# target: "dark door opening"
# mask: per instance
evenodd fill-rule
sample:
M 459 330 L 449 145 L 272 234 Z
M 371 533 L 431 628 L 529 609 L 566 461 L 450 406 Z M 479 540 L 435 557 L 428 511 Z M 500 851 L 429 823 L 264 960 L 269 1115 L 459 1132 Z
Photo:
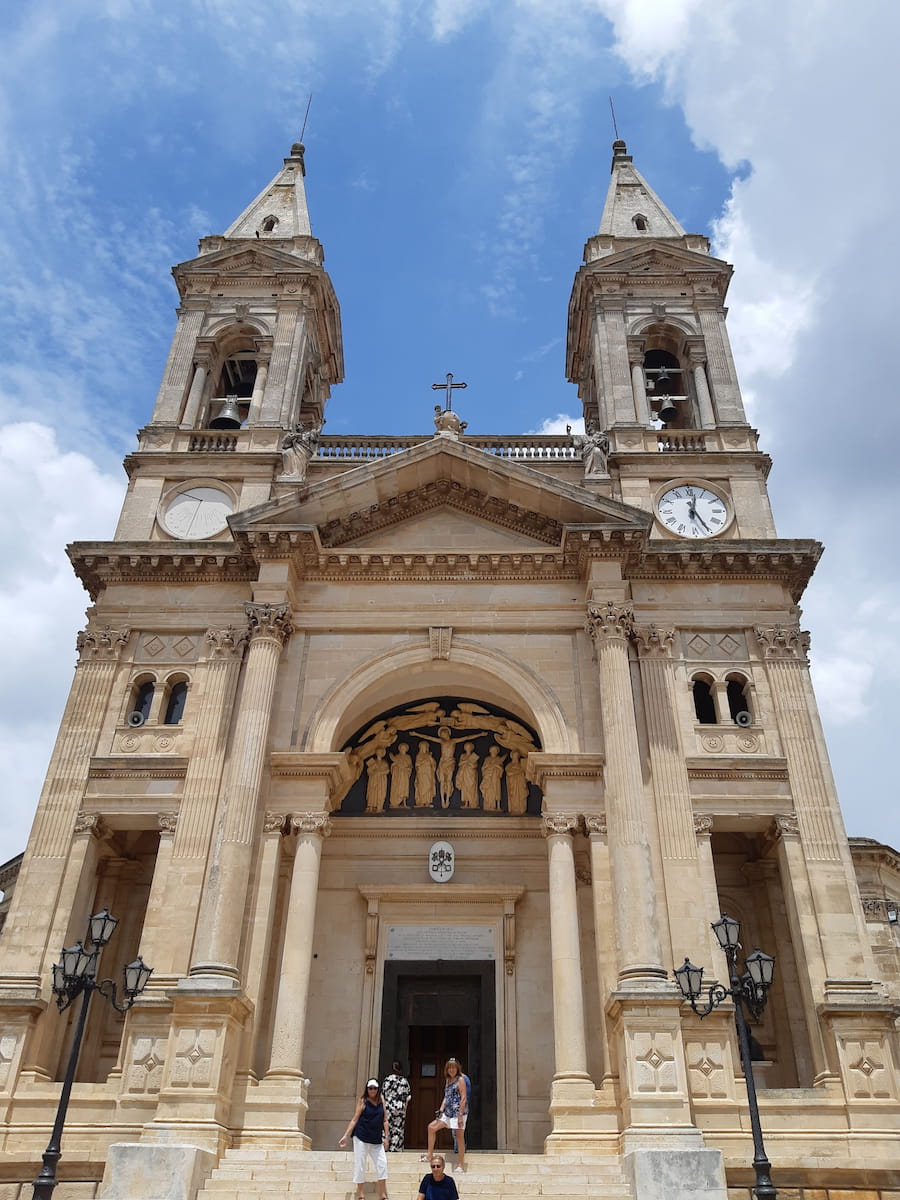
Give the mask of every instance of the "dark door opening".
M 442 1102 L 444 1087 L 443 1067 L 450 1057 L 455 1057 L 466 1066 L 468 1062 L 468 1029 L 464 1026 L 410 1026 L 409 1031 L 409 1074 L 412 1090 L 412 1097 L 408 1110 L 406 1144 L 411 1148 L 424 1148 L 427 1140 L 427 1125 L 434 1117 Z M 449 1151 L 452 1145 L 452 1136 L 448 1129 L 438 1135 L 435 1145 L 438 1149 Z
M 405 1144 L 409 1149 L 427 1147 L 427 1127 L 443 1099 L 443 1067 L 448 1058 L 457 1057 L 473 1084 L 465 1145 L 474 1149 L 492 1149 L 497 1147 L 497 1115 L 495 969 L 494 962 L 394 962 L 385 963 L 379 1071 L 382 1077 L 389 1072 L 391 1061 L 397 1057 L 408 1072 L 412 1093 L 407 1119 Z M 452 1142 L 450 1132 L 443 1132 L 437 1145 L 447 1150 Z

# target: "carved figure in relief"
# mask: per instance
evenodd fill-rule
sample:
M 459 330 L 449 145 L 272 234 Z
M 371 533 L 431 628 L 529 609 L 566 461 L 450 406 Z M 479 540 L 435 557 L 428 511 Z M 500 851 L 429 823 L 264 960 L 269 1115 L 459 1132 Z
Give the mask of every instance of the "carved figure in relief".
M 479 706 L 471 703 L 466 703 L 458 706 L 450 715 L 449 722 L 457 728 L 476 729 L 482 733 L 488 730 L 493 732 L 498 743 L 506 750 L 517 749 L 524 757 L 536 747 L 533 739 L 525 727 L 515 721 L 494 716 Z
M 374 756 L 369 759 L 366 765 L 368 778 L 366 796 L 366 812 L 379 812 L 383 810 L 387 795 L 387 788 L 389 768 L 384 748 L 379 748 Z
M 322 425 L 306 428 L 303 422 L 298 422 L 292 431 L 284 436 L 281 443 L 282 461 L 282 475 L 300 481 L 305 480 L 309 462 L 315 453 Z
M 415 807 L 431 807 L 434 799 L 435 789 L 435 761 L 427 744 L 423 741 L 419 743 L 415 760 L 415 781 L 414 785 Z
M 442 725 L 438 730 L 438 736 L 419 734 L 420 738 L 434 742 L 441 747 L 437 769 L 437 777 L 442 807 L 447 809 L 454 787 L 455 751 L 455 743 L 464 740 L 465 734 L 454 739 L 448 726 Z
M 460 792 L 462 808 L 473 809 L 478 807 L 478 780 L 477 776 L 479 756 L 475 751 L 473 742 L 467 740 L 463 747 L 463 752 L 460 756 L 455 777 L 456 786 Z
M 494 745 L 489 748 L 488 754 L 482 764 L 482 774 L 481 791 L 485 811 L 499 811 L 501 802 L 501 783 L 504 771 L 504 758 L 500 756 L 499 748 Z
M 400 743 L 397 748 L 397 753 L 391 757 L 390 778 L 390 808 L 396 808 L 405 806 L 408 799 L 413 762 L 409 754 L 409 747 L 407 743 Z
M 514 749 L 510 753 L 509 760 L 506 766 L 507 800 L 508 812 L 512 815 L 523 815 L 527 812 L 528 786 L 525 773 L 525 766 L 519 751 Z

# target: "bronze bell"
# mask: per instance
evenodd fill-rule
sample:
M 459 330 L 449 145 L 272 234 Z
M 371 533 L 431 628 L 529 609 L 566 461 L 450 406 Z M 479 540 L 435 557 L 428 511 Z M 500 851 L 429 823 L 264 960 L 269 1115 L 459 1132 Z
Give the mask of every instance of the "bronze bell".
M 665 396 L 662 400 L 658 412 L 659 419 L 667 424 L 675 417 L 677 410 L 674 402 L 671 397 Z
M 209 429 L 239 429 L 242 423 L 238 405 L 238 398 L 234 394 L 226 397 L 217 415 L 209 421 Z

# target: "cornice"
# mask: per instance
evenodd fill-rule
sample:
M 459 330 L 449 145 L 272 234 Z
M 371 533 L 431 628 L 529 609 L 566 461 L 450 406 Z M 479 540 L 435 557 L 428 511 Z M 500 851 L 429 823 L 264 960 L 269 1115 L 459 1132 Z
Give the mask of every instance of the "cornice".
M 152 756 L 91 756 L 89 767 L 89 779 L 180 779 L 185 777 L 189 761 L 188 757 L 156 755 Z
M 811 540 L 759 540 L 721 541 L 700 546 L 655 542 L 648 544 L 640 562 L 630 571 L 630 578 L 663 581 L 699 579 L 737 580 L 752 581 L 768 580 L 780 583 L 788 590 L 794 603 L 799 600 L 823 552 L 821 543 Z
M 66 548 L 76 574 L 94 601 L 110 584 L 135 583 L 164 583 L 187 584 L 248 582 L 256 579 L 258 571 L 257 563 L 240 547 L 236 548 L 233 543 L 207 542 L 185 545 L 169 542 L 77 542 Z
M 752 780 L 785 782 L 789 779 L 786 761 L 783 757 L 768 756 L 756 758 L 752 760 L 724 757 L 714 759 L 688 757 L 685 761 L 689 779 L 694 780 Z
M 375 886 L 359 885 L 358 890 L 363 899 L 381 902 L 394 900 L 407 903 L 416 902 L 424 904 L 435 903 L 517 903 L 526 893 L 527 889 L 523 886 L 486 887 L 474 884 L 455 884 L 449 882 L 418 885 L 393 885 Z
M 537 816 L 516 817 L 503 813 L 488 814 L 479 818 L 448 818 L 442 815 L 422 816 L 411 812 L 409 816 L 392 817 L 376 816 L 343 816 L 333 813 L 332 828 L 332 840 L 346 838 L 373 840 L 414 840 L 433 839 L 450 840 L 454 838 L 467 841 L 520 839 L 535 840 L 541 838 L 541 819 Z

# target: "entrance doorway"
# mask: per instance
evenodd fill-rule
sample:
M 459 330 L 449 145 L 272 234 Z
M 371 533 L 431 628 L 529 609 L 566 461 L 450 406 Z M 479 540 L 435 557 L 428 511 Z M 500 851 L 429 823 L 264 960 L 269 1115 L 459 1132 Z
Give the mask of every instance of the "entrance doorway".
M 411 1026 L 409 1030 L 409 1075 L 412 1088 L 412 1098 L 408 1109 L 407 1126 L 407 1145 L 414 1149 L 427 1144 L 427 1124 L 433 1119 L 442 1102 L 444 1087 L 444 1066 L 449 1057 L 455 1057 L 466 1067 L 469 1062 L 468 1047 L 468 1028 L 464 1026 Z M 452 1146 L 452 1135 L 448 1129 L 438 1134 L 435 1144 L 438 1149 L 449 1151 Z
M 497 1147 L 497 1111 L 495 977 L 495 962 L 393 962 L 385 963 L 380 1060 L 382 1077 L 389 1071 L 392 1059 L 399 1059 L 409 1075 L 413 1095 L 408 1110 L 405 1145 L 410 1149 L 427 1147 L 427 1126 L 442 1102 L 444 1085 L 443 1070 L 447 1058 L 456 1057 L 473 1083 L 465 1146 L 475 1149 L 492 1149 Z M 437 1143 L 442 1149 L 451 1147 L 451 1134 L 445 1130 Z

